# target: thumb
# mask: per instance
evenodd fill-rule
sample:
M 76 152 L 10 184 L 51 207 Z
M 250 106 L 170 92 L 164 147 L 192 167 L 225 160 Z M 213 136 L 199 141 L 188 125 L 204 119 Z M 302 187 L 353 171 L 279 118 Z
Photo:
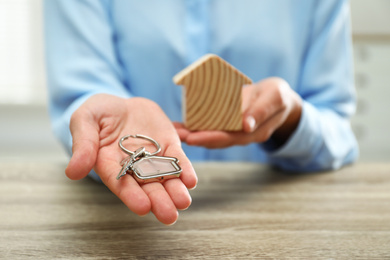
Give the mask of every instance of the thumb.
M 73 154 L 67 167 L 65 171 L 67 177 L 73 180 L 78 180 L 83 178 L 87 176 L 92 169 L 95 164 L 99 147 L 99 129 L 98 124 L 89 113 L 84 113 L 83 109 L 81 106 L 72 116 L 70 123 L 70 130 L 72 135 L 73 141 L 72 150 Z
M 245 115 L 244 118 L 243 128 L 244 132 L 249 133 L 251 133 L 255 131 L 257 125 L 255 117 L 252 115 Z
M 254 114 L 253 113 L 253 106 L 255 105 L 259 90 L 259 88 L 254 84 L 250 84 L 252 85 L 244 85 L 242 93 L 242 100 L 243 122 L 243 131 L 247 133 L 251 133 L 254 132 L 257 126 L 257 121 Z

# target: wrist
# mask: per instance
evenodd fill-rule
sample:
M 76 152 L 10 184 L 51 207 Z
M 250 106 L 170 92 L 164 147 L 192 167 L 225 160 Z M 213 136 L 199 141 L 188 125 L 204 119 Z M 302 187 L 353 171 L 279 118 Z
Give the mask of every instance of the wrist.
M 287 141 L 297 128 L 299 124 L 301 118 L 302 112 L 302 100 L 298 94 L 293 91 L 292 92 L 292 107 L 286 119 L 279 128 L 278 127 L 272 135 L 271 138 L 278 146 L 280 146 L 287 142 Z

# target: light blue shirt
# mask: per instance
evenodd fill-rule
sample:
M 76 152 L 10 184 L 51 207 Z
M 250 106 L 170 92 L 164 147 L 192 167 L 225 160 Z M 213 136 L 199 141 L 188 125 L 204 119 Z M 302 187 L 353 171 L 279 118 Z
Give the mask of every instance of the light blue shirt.
M 50 113 L 55 134 L 70 153 L 72 144 L 69 126 L 70 116 L 87 98 L 98 93 L 106 93 L 122 97 L 142 96 L 151 99 L 159 104 L 172 121 L 181 121 L 182 90 L 172 82 L 172 76 L 206 53 L 213 53 L 222 57 L 256 82 L 265 78 L 276 76 L 285 79 L 304 100 L 301 120 L 296 130 L 282 147 L 273 148 L 271 142 L 211 150 L 183 145 L 183 149 L 192 161 L 208 160 L 249 161 L 269 163 L 286 170 L 305 171 L 335 169 L 355 160 L 358 155 L 358 147 L 350 127 L 349 118 L 355 111 L 355 98 L 351 47 L 349 6 L 347 1 L 337 0 L 275 0 L 269 1 L 249 0 L 71 0 L 46 0 L 45 5 L 45 24 Z

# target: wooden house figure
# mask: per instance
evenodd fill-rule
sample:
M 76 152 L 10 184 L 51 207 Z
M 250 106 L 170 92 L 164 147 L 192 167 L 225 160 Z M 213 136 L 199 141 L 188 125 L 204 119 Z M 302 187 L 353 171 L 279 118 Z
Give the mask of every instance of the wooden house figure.
M 207 54 L 184 69 L 174 76 L 173 80 L 175 84 L 184 86 L 183 95 L 183 120 L 186 127 L 191 131 L 200 130 L 211 130 L 238 131 L 242 130 L 242 113 L 241 109 L 242 101 L 242 85 L 253 83 L 250 79 L 227 62 L 218 56 L 213 54 Z

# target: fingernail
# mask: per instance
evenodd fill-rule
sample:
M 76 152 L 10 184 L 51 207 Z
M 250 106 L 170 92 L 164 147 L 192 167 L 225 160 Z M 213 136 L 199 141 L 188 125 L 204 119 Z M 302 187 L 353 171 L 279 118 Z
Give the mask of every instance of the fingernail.
M 145 214 L 138 214 L 139 217 L 144 217 L 148 215 L 149 213 L 149 212 Z
M 187 189 L 190 190 L 195 190 L 197 186 L 196 184 L 194 187 Z
M 248 116 L 246 119 L 246 121 L 249 127 L 251 133 L 252 132 L 256 129 L 255 128 L 256 122 L 253 116 Z

